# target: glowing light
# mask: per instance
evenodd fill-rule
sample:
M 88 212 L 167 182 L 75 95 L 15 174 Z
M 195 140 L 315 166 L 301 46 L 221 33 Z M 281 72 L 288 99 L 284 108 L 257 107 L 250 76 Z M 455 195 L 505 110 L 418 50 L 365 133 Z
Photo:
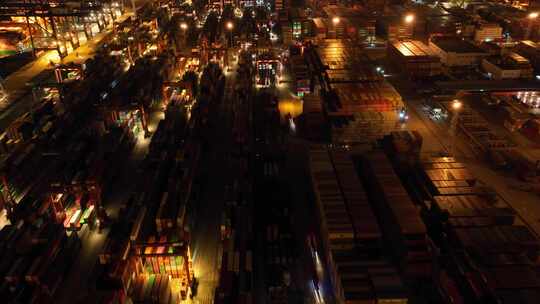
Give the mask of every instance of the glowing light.
M 462 106 L 462 102 L 456 99 L 452 103 L 452 109 L 456 111 L 460 110 Z
M 229 21 L 229 22 L 226 23 L 226 26 L 228 30 L 232 30 L 234 27 L 233 23 Z
M 407 14 L 404 19 L 405 23 L 409 24 L 413 22 L 415 18 L 413 14 Z
M 336 16 L 332 18 L 332 22 L 335 26 L 336 25 L 340 23 L 340 18 L 337 16 Z
M 536 19 L 539 15 L 539 13 L 537 12 L 531 12 L 528 16 L 529 19 Z

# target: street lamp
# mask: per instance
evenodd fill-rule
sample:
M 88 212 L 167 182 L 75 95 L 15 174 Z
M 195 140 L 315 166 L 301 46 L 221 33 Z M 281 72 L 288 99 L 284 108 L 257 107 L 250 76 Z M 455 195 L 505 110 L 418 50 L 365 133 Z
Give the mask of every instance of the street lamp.
M 336 16 L 332 18 L 332 22 L 335 26 L 336 25 L 340 23 L 340 17 Z
M 455 111 L 459 111 L 461 109 L 462 105 L 461 101 L 460 101 L 457 99 L 455 99 L 452 103 L 452 109 Z
M 533 23 L 533 21 L 537 19 L 539 15 L 539 13 L 537 12 L 530 12 L 527 17 L 529 21 L 528 20 L 528 25 L 526 33 L 524 39 L 525 37 L 525 40 L 529 39 L 530 34 L 531 34 Z
M 454 113 L 453 114 L 451 122 L 451 127 L 452 143 L 451 150 L 452 156 L 456 157 L 457 145 L 457 128 L 459 119 L 460 109 L 461 111 L 463 105 L 461 101 L 457 99 L 456 99 L 452 101 L 451 107 Z
M 180 28 L 185 31 L 186 29 L 187 31 L 188 27 L 187 23 L 183 22 L 180 24 Z
M 413 21 L 414 23 L 415 17 L 413 14 L 407 14 L 404 18 L 405 23 L 407 24 L 411 24 Z
M 410 29 L 410 34 L 412 38 L 414 30 L 413 26 L 413 23 L 415 19 L 415 18 L 414 14 L 408 13 L 410 14 L 406 14 L 404 18 L 404 24 L 405 22 L 407 29 L 407 33 Z M 407 34 L 408 36 L 408 33 Z
M 226 24 L 226 28 L 228 29 L 230 36 L 230 46 L 231 48 L 233 44 L 232 37 L 232 31 L 234 27 L 233 23 L 230 21 L 229 20 Z

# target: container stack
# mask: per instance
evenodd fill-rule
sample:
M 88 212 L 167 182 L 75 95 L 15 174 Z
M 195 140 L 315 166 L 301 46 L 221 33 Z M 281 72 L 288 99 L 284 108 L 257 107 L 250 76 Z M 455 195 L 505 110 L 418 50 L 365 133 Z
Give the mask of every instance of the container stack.
M 174 296 L 171 291 L 171 285 L 170 287 L 169 277 L 166 275 L 158 275 L 151 274 L 147 275 L 140 275 L 135 278 L 133 289 L 133 293 L 132 297 L 133 303 L 152 303 L 161 304 L 178 303 L 173 298 Z
M 383 141 L 385 152 L 390 156 L 392 160 L 397 162 L 402 165 L 414 165 L 418 162 L 423 142 L 423 138 L 418 131 L 407 131 L 401 130 L 392 132 L 388 135 L 384 136 Z
M 335 149 L 331 151 L 311 149 L 310 154 L 310 162 L 312 179 L 320 213 L 322 241 L 330 271 L 330 279 L 336 294 L 338 303 L 351 303 L 357 301 L 369 303 L 374 303 L 378 301 L 392 301 L 398 303 L 406 303 L 408 299 L 403 283 L 395 268 L 385 260 L 382 250 L 382 237 L 377 222 L 356 172 L 354 164 L 348 151 Z
M 322 65 L 326 70 L 327 79 L 330 83 L 351 82 L 374 82 L 381 81 L 382 77 L 367 63 L 367 58 L 361 52 L 363 47 L 359 44 L 355 44 L 349 40 L 341 39 L 326 39 L 325 41 L 318 44 L 317 52 L 317 56 Z
M 0 264 L 0 274 L 4 282 L 0 287 L 0 294 L 5 299 L 16 300 L 22 303 L 54 303 L 53 298 L 60 284 L 65 278 L 67 272 L 76 259 L 81 248 L 81 243 L 77 235 L 73 234 L 68 237 L 61 225 L 53 224 L 43 224 L 39 227 L 26 224 L 15 225 L 6 225 L 0 232 L 0 250 L 2 258 Z
M 138 191 L 132 194 L 125 207 L 120 210 L 121 220 L 112 230 L 98 259 L 105 269 L 99 281 L 107 289 L 113 289 L 125 294 L 137 303 L 177 303 L 181 300 L 185 300 L 189 295 L 194 276 L 190 245 L 188 204 L 191 203 L 191 184 L 197 167 L 199 151 L 197 144 L 192 142 L 187 135 L 186 117 L 183 107 L 170 105 L 163 120 L 159 123 L 149 147 L 149 151 L 141 167 Z
M 116 224 L 112 226 L 104 245 L 98 256 L 99 268 L 101 271 L 97 279 L 96 286 L 100 293 L 105 292 L 109 293 L 110 297 L 119 299 L 121 303 L 125 303 L 126 298 L 134 284 L 133 279 L 143 272 L 143 265 L 140 260 L 133 256 L 131 252 L 141 228 L 141 219 L 146 213 L 146 207 L 142 205 L 142 193 L 134 193 L 119 211 L 122 216 L 120 221 Z M 125 237 L 129 234 L 129 238 Z
M 391 84 L 384 80 L 384 72 L 381 67 L 376 67 L 371 64 L 362 46 L 353 42 L 341 39 L 327 39 L 314 51 L 308 50 L 307 56 L 311 63 L 313 72 L 319 74 L 322 84 L 324 100 L 324 110 L 331 128 L 331 134 L 333 142 L 340 143 L 363 142 L 369 142 L 391 131 L 396 130 L 396 124 L 398 120 L 397 112 L 405 106 L 400 95 Z
M 253 249 L 254 237 L 253 226 L 253 211 L 251 205 L 248 201 L 250 184 L 235 180 L 230 187 L 232 193 L 230 194 L 235 198 L 227 202 L 225 216 L 230 224 L 230 234 L 226 235 L 222 242 L 222 252 L 219 260 L 219 279 L 214 298 L 216 303 L 253 303 L 253 266 L 254 262 Z M 243 196 L 243 200 L 236 199 Z
M 506 304 L 511 299 L 520 299 L 521 303 L 536 303 L 540 295 L 540 280 L 533 266 L 538 259 L 540 251 L 540 242 L 535 234 L 516 215 L 516 211 L 494 192 L 483 189 L 465 165 L 450 157 L 429 157 L 422 160 L 417 186 L 425 188 L 430 202 L 430 218 L 440 226 L 446 237 L 442 245 L 449 251 L 447 272 L 442 272 L 436 281 L 446 297 L 456 293 L 466 301 L 477 302 L 489 297 Z M 464 282 L 457 285 L 451 282 Z
M 339 123 L 332 124 L 332 137 L 335 142 L 346 143 L 371 143 L 388 133 L 398 129 L 398 116 L 397 112 L 357 112 L 354 116 Z
M 114 76 L 109 69 L 114 66 L 115 59 L 111 59 L 110 65 L 100 66 L 97 70 L 88 68 L 87 73 L 88 80 L 62 83 L 62 102 L 59 102 L 60 97 L 55 89 L 50 88 L 48 81 L 34 80 L 38 92 L 47 94 L 30 112 L 23 115 L 6 128 L 6 132 L 0 136 L 2 140 L 6 140 L 5 144 L 1 145 L 4 149 L 3 158 L 0 171 L 2 176 L 2 200 L 10 217 L 19 202 L 34 189 L 40 187 L 42 193 L 48 191 L 48 178 L 56 173 L 61 172 L 62 166 L 70 156 L 71 151 L 67 151 L 66 146 L 76 145 L 83 140 L 80 135 L 86 133 L 87 129 L 93 130 L 92 120 L 96 118 L 91 109 L 92 104 L 87 100 L 95 98 L 94 94 L 100 91 L 98 87 L 102 81 L 106 82 Z M 99 73 L 106 69 L 109 71 L 105 74 Z M 96 74 L 100 74 L 100 78 L 96 78 Z M 96 136 L 99 141 L 102 137 Z M 12 218 L 14 222 L 18 219 Z M 39 86 L 44 83 L 44 87 Z
M 142 265 L 142 273 L 146 275 L 167 275 L 170 279 L 170 284 L 173 291 L 173 296 L 178 295 L 185 300 L 188 296 L 194 275 L 190 249 L 190 242 L 188 214 L 187 209 L 191 199 L 191 186 L 197 165 L 199 152 L 198 146 L 187 138 L 187 117 L 181 106 L 169 105 L 164 120 L 160 121 L 151 142 L 144 166 L 145 170 L 141 179 L 142 198 L 143 204 L 146 208 L 140 209 L 132 228 L 131 241 L 135 259 Z M 131 296 L 138 297 L 133 292 Z
M 272 287 L 280 287 L 283 283 L 283 274 L 285 270 L 293 268 L 297 260 L 296 247 L 297 245 L 293 235 L 288 208 L 282 208 L 277 215 L 274 213 L 268 221 L 266 226 L 265 249 L 265 259 L 266 263 L 265 268 L 267 286 Z
M 347 83 L 333 84 L 332 87 L 336 92 L 339 99 L 339 108 L 334 115 L 352 115 L 358 112 L 382 112 L 395 111 L 403 106 L 401 97 L 390 84 L 385 82 L 375 83 L 367 82 L 369 83 Z
M 507 138 L 501 136 L 491 128 L 488 122 L 477 112 L 468 105 L 464 103 L 460 110 L 457 123 L 460 131 L 464 134 L 473 151 L 479 155 L 483 155 L 491 150 L 513 150 L 517 145 Z M 441 103 L 448 113 L 455 113 L 452 109 L 452 105 L 450 101 L 443 101 Z
M 2 182 L 0 186 L 2 205 L 8 210 L 8 214 L 16 211 L 18 205 L 25 200 L 26 196 L 32 194 L 32 190 L 42 186 L 45 181 L 47 174 L 52 171 L 54 166 L 56 157 L 43 155 L 38 146 L 34 143 L 28 143 L 20 146 L 2 160 L 1 171 L 1 175 Z
M 303 110 L 302 115 L 304 123 L 304 130 L 305 135 L 308 139 L 313 140 L 321 139 L 324 135 L 324 131 L 326 124 L 324 114 L 323 115 L 322 101 L 319 95 L 313 94 L 309 94 L 304 96 L 303 101 Z
M 371 202 L 381 226 L 385 239 L 392 244 L 392 251 L 395 257 L 399 262 L 401 270 L 409 278 L 427 279 L 431 278 L 433 264 L 425 226 L 420 216 L 419 211 L 412 201 L 395 172 L 387 156 L 383 152 L 377 151 L 362 155 L 362 175 L 365 183 L 369 186 Z
M 477 182 L 475 178 L 466 168 L 465 164 L 457 161 L 452 157 L 430 157 L 422 159 L 422 169 L 420 173 L 420 178 L 430 195 L 446 195 L 475 194 L 476 190 L 475 186 Z
M 356 245 L 368 256 L 376 256 L 380 254 L 382 236 L 375 216 L 369 203 L 368 198 L 359 179 L 352 159 L 348 150 L 335 148 L 331 152 L 332 160 L 335 170 L 347 207 L 348 212 L 351 216 L 352 222 L 354 228 Z

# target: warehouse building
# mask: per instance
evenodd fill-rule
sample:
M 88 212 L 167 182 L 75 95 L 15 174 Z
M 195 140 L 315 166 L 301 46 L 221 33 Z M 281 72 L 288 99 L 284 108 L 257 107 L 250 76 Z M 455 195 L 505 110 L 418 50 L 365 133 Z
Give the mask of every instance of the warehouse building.
M 453 37 L 434 37 L 429 42 L 430 49 L 440 58 L 443 65 L 450 67 L 464 67 L 479 64 L 483 58 L 487 56 L 487 53 L 481 49 L 466 41 Z
M 441 59 L 435 55 L 435 53 L 425 44 L 419 41 L 412 40 L 410 41 L 401 41 L 390 44 L 388 50 L 388 55 L 390 59 L 412 78 L 419 78 L 435 76 L 441 74 Z
M 532 78 L 533 74 L 533 69 L 529 61 L 525 58 L 516 53 L 512 52 L 507 55 L 503 57 L 494 57 L 486 58 L 482 60 L 482 68 L 490 75 L 492 79 L 498 80 L 505 79 L 515 79 Z
M 480 43 L 486 41 L 490 41 L 497 40 L 502 38 L 502 27 L 497 24 L 490 23 L 486 23 L 478 26 L 475 30 L 474 37 L 474 41 Z
M 413 35 L 414 31 L 414 25 L 409 24 L 405 23 L 401 17 L 385 17 L 381 18 L 378 18 L 376 22 L 376 29 L 377 35 L 385 38 L 389 40 L 389 41 L 407 39 L 411 39 Z
M 534 42 L 529 40 L 525 40 L 520 42 L 515 49 L 515 52 L 529 60 L 529 61 L 533 67 L 537 72 L 540 70 L 540 48 L 538 44 Z

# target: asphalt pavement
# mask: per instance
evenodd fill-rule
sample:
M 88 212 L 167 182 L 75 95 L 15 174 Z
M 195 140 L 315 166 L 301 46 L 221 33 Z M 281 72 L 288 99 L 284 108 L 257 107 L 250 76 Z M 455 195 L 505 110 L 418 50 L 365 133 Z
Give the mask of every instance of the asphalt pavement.
M 220 231 L 221 217 L 224 209 L 225 197 L 225 186 L 231 182 L 236 173 L 228 157 L 232 149 L 232 111 L 235 105 L 233 92 L 235 77 L 235 71 L 227 73 L 225 93 L 225 97 L 218 104 L 214 103 L 209 112 L 208 140 L 209 148 L 202 154 L 200 171 L 202 169 L 203 194 L 197 207 L 196 223 L 192 233 L 192 253 L 195 276 L 199 282 L 197 294 L 191 303 L 203 304 L 213 303 L 214 295 L 219 278 L 219 258 L 222 253 Z

